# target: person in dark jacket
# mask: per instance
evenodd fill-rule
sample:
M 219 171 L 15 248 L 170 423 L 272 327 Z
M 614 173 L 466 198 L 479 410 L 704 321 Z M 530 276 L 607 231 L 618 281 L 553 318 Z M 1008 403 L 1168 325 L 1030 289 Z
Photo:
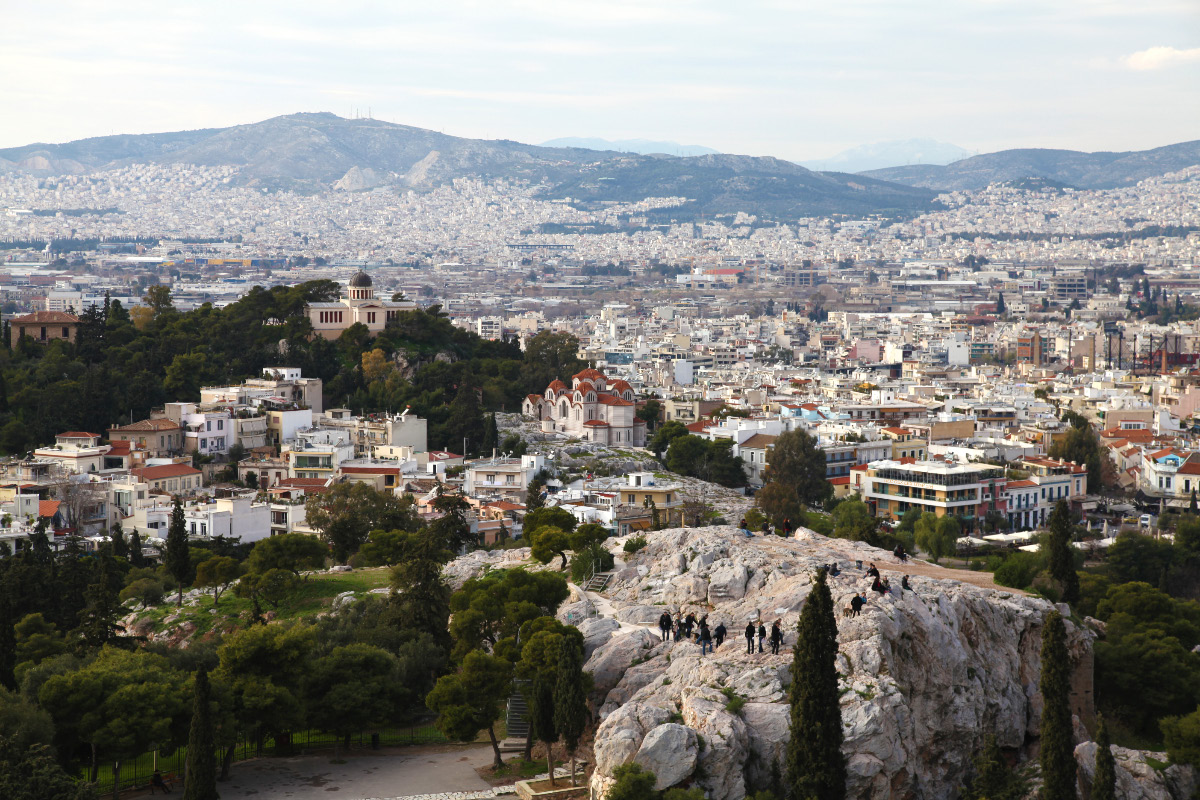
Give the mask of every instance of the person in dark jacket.
M 788 537 L 791 535 L 793 528 L 790 518 L 785 518 L 782 524 L 783 536 Z
M 769 536 L 772 532 L 771 525 L 769 520 L 764 520 L 762 527 L 762 534 L 765 536 Z
M 758 653 L 763 653 L 764 651 L 763 644 L 767 635 L 767 631 L 764 624 L 760 621 L 757 629 L 758 645 Z
M 716 627 L 714 630 L 714 642 L 715 644 L 714 649 L 719 648 L 725 639 L 727 634 L 727 630 L 722 621 Z
M 855 595 L 850 604 L 853 616 L 859 616 L 860 612 L 866 601 L 864 595 L 858 594 L 860 595 Z
M 904 575 L 902 578 L 901 587 L 904 590 L 912 591 L 912 587 L 910 585 L 908 581 L 908 576 Z
M 712 634 L 706 623 L 702 623 L 699 628 L 698 638 L 702 651 L 702 656 L 713 650 L 712 641 Z
M 150 784 L 151 794 L 153 795 L 157 789 L 161 789 L 164 794 L 171 793 L 171 789 L 166 783 L 160 770 L 154 770 L 150 780 Z
M 667 641 L 670 637 L 672 626 L 672 620 L 670 614 L 664 610 L 659 620 L 659 625 L 662 641 Z
M 866 576 L 878 579 L 880 575 L 880 573 L 874 562 L 872 562 L 866 572 Z
M 692 638 L 693 632 L 695 626 L 696 620 L 694 613 L 689 613 L 684 622 L 684 634 L 685 638 L 690 639 Z
M 754 654 L 754 640 L 756 629 L 753 621 L 748 623 L 745 632 L 745 636 L 747 643 L 747 654 Z
M 779 619 L 773 623 L 770 633 L 770 641 L 772 654 L 778 655 L 783 639 L 783 635 L 781 629 Z

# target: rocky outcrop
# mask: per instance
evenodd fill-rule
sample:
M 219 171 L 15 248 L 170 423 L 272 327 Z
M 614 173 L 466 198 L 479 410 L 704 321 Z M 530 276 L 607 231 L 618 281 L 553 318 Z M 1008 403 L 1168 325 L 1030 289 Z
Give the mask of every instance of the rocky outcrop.
M 635 759 L 647 765 L 664 760 L 663 753 L 687 753 L 686 738 L 673 728 L 649 737 L 659 726 L 684 725 L 697 736 L 698 753 L 693 767 L 685 754 L 672 761 L 660 784 L 699 785 L 713 800 L 739 800 L 781 773 L 789 729 L 786 699 L 794 631 L 816 567 L 836 561 L 844 572 L 830 580 L 838 615 L 842 709 L 850 798 L 941 798 L 953 796 L 971 769 L 971 758 L 987 734 L 995 734 L 1003 747 L 1019 747 L 1037 731 L 1041 705 L 1037 690 L 1041 625 L 1050 603 L 1024 595 L 933 577 L 910 577 L 913 591 L 872 599 L 859 617 L 842 617 L 839 611 L 869 582 L 852 568 L 856 559 L 886 563 L 890 555 L 858 543 L 828 539 L 805 531 L 800 539 L 745 538 L 734 527 L 721 527 L 652 532 L 649 545 L 616 574 L 606 594 L 623 628 L 591 653 L 586 668 L 593 671 L 599 716 L 593 786 L 599 796 L 608 788 L 614 767 Z M 717 652 L 704 656 L 693 642 L 660 642 L 655 625 L 663 610 L 708 615 L 711 626 L 723 621 L 730 636 Z M 742 632 L 750 619 L 780 620 L 787 637 L 781 654 L 747 654 Z M 1091 631 L 1069 627 L 1073 658 L 1090 669 Z M 1091 708 L 1076 709 L 1086 718 Z
M 1167 764 L 1168 756 L 1164 753 L 1131 750 L 1113 745 L 1112 750 L 1115 762 L 1116 786 L 1116 797 L 1122 800 L 1189 800 L 1195 796 L 1200 783 L 1195 769 L 1187 766 Z M 1079 788 L 1082 797 L 1089 797 L 1095 773 L 1096 743 L 1089 741 L 1078 745 L 1075 750 Z

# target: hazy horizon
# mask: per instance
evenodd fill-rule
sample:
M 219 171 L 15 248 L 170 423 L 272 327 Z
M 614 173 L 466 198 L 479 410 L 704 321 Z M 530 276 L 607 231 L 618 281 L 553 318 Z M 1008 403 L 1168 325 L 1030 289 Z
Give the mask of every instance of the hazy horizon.
M 688 141 L 725 152 L 813 161 L 884 140 L 935 139 L 975 152 L 1031 147 L 1096 151 L 1141 150 L 1200 138 L 1200 5 L 1182 0 L 1151 0 L 1133 7 L 1113 0 L 1060 0 L 1056 2 L 977 0 L 949 8 L 927 1 L 902 7 L 879 0 L 841 4 L 754 2 L 732 9 L 716 3 L 658 2 L 552 3 L 540 0 L 481 5 L 465 0 L 421 8 L 281 3 L 173 7 L 128 0 L 99 6 L 79 2 L 12 8 L 0 37 L 0 71 L 9 78 L 0 88 L 0 146 L 236 125 L 303 110 L 357 114 L 471 138 L 503 138 L 532 143 L 567 137 Z

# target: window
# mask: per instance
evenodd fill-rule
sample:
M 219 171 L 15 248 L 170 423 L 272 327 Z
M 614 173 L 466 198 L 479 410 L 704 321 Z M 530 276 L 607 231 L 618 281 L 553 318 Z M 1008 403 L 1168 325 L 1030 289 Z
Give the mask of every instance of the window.
M 40 327 L 40 338 L 44 341 L 47 337 L 47 327 Z
M 69 338 L 69 330 L 65 325 L 62 329 L 62 337 L 65 338 Z
M 223 430 L 223 420 L 217 420 L 218 430 Z
M 206 426 L 205 430 L 207 431 L 211 431 L 212 429 L 212 424 L 211 420 L 207 421 L 206 422 Z

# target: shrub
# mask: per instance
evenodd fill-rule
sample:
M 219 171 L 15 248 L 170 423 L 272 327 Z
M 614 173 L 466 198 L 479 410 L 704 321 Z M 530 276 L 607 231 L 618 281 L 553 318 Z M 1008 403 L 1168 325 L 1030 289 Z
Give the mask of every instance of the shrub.
M 644 536 L 639 535 L 631 538 L 626 541 L 623 547 L 623 551 L 628 554 L 633 554 L 646 547 L 648 542 Z
M 1043 566 L 1040 554 L 1018 551 L 1009 555 L 995 572 L 994 577 L 996 583 L 1004 586 L 1021 589 L 1029 587 Z
M 612 569 L 615 563 L 614 555 L 600 544 L 595 543 L 573 554 L 570 564 L 572 580 L 576 583 L 583 581 L 591 576 L 594 565 L 599 562 L 597 571 L 604 572 Z

